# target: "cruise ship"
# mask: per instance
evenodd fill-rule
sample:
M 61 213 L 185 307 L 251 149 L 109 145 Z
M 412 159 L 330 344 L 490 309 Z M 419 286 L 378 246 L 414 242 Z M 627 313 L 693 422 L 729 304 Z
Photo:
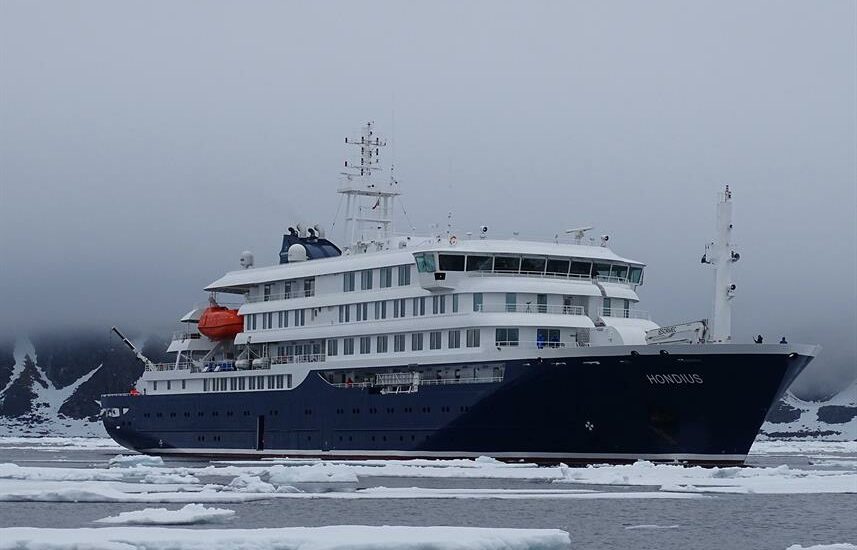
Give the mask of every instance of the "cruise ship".
M 154 365 L 125 340 L 145 364 L 144 375 L 129 393 L 101 397 L 103 424 L 110 436 L 122 446 L 147 454 L 211 457 L 316 457 L 336 459 L 489 457 L 544 463 L 629 462 L 639 460 L 710 464 L 742 464 L 770 408 L 818 352 L 818 346 L 785 343 L 736 343 L 731 338 L 732 265 L 740 259 L 732 244 L 732 196 L 728 186 L 717 204 L 717 240 L 709 244 L 701 261 L 715 268 L 714 306 L 711 319 L 659 326 L 638 306 L 646 272 L 644 262 L 617 254 L 608 246 L 609 236 L 591 236 L 592 227 L 572 227 L 545 241 L 494 238 L 486 226 L 459 235 L 451 226 L 424 236 L 395 233 L 393 223 L 400 185 L 381 168 L 379 157 L 385 143 L 370 122 L 345 143 L 355 148 L 354 162 L 347 162 L 337 190 L 344 203 L 344 247 L 333 243 L 319 226 L 292 225 L 285 234 L 277 265 L 259 267 L 249 251 L 240 255 L 240 268 L 208 284 L 209 306 L 189 311 L 169 347 L 176 360 Z

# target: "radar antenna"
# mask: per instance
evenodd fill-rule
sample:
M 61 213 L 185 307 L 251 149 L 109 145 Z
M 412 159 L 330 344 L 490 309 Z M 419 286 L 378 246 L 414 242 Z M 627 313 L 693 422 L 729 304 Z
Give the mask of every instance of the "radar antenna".
M 374 174 L 381 170 L 379 155 L 381 148 L 386 146 L 386 141 L 376 135 L 373 121 L 362 127 L 361 135 L 356 138 L 346 138 L 344 143 L 360 148 L 358 160 L 345 162 L 345 169 L 341 174 L 345 179 L 337 191 L 346 197 L 345 224 L 345 237 L 354 252 L 360 252 L 364 250 L 369 239 L 366 229 L 370 228 L 375 231 L 375 238 L 379 241 L 388 241 L 392 235 L 393 210 L 395 197 L 399 195 L 398 185 L 392 174 L 389 182 L 376 182 Z

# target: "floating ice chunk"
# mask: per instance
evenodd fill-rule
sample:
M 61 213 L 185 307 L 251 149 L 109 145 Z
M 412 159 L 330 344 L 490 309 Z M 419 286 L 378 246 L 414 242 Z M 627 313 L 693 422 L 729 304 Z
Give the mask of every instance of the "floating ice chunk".
M 772 468 L 718 468 L 688 467 L 675 465 L 655 464 L 645 461 L 639 461 L 629 465 L 613 466 L 591 466 L 584 468 L 568 468 L 563 470 L 564 478 L 556 483 L 644 486 L 658 486 L 665 491 L 694 492 L 781 494 L 796 493 L 857 493 L 857 471 L 817 470 L 797 470 L 784 465 Z
M 273 493 L 278 489 L 273 485 L 263 481 L 259 477 L 246 474 L 243 474 L 233 479 L 227 487 L 228 490 L 247 493 Z
M 143 454 L 133 455 L 124 455 L 120 454 L 110 459 L 109 464 L 112 467 L 126 467 L 145 466 L 156 467 L 164 465 L 163 459 L 159 456 L 141 455 Z
M 797 440 L 756 440 L 751 447 L 750 454 L 798 454 L 803 455 L 815 453 L 836 454 L 857 454 L 857 441 L 830 441 L 808 440 L 801 441 Z
M 640 525 L 633 525 L 624 527 L 627 530 L 643 530 L 652 529 L 656 530 L 661 529 L 674 529 L 679 528 L 679 525 L 668 525 L 646 524 Z
M 852 544 L 848 543 L 836 543 L 832 544 L 827 544 L 815 545 L 806 547 L 799 545 L 793 545 L 788 547 L 787 550 L 857 550 L 857 545 Z
M 181 525 L 202 524 L 222 522 L 233 517 L 236 513 L 232 510 L 215 508 L 207 508 L 201 504 L 191 503 L 177 510 L 169 510 L 165 508 L 148 508 L 136 511 L 124 512 L 117 515 L 96 520 L 96 523 L 101 523 L 119 525 Z
M 352 468 L 344 466 L 320 463 L 306 466 L 293 466 L 277 465 L 270 467 L 267 473 L 267 480 L 279 488 L 286 487 L 287 491 L 293 488 L 309 492 L 350 491 L 355 490 L 358 484 L 358 479 Z
M 112 448 L 121 449 L 122 447 L 110 438 L 85 437 L 0 437 L 0 446 L 23 445 L 29 445 L 22 448 L 40 448 L 44 446 L 57 447 L 66 447 L 87 449 L 108 448 Z
M 33 549 L 50 549 L 79 548 L 121 550 L 141 549 L 152 550 L 173 550 L 186 548 L 212 550 L 255 549 L 272 548 L 310 550 L 403 550 L 431 548 L 438 550 L 468 550 L 476 548 L 483 550 L 570 550 L 570 538 L 568 532 L 552 529 L 523 529 L 454 527 L 344 526 L 328 526 L 311 528 L 233 529 L 194 529 L 151 527 L 114 527 L 74 529 L 12 528 L 0 529 L 0 548 Z

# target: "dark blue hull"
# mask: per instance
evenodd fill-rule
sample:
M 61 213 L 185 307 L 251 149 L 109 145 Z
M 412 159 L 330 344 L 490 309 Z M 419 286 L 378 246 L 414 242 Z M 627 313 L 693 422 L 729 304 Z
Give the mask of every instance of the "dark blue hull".
M 136 396 L 103 396 L 102 407 L 129 409 L 119 418 L 103 418 L 109 436 L 125 447 L 146 453 L 217 457 L 306 456 L 348 458 L 472 457 L 486 455 L 502 459 L 544 462 L 625 462 L 641 459 L 716 464 L 742 463 L 770 408 L 813 357 L 786 351 L 781 353 L 669 354 L 569 357 L 559 359 L 506 361 L 504 381 L 495 383 L 465 383 L 421 386 L 416 393 L 382 394 L 370 388 L 338 388 L 314 372 L 294 390 Z

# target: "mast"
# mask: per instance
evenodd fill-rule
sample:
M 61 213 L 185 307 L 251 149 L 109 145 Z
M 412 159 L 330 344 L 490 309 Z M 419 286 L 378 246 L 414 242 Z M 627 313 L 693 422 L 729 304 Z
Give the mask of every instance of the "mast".
M 732 221 L 732 196 L 728 184 L 720 197 L 717 207 L 717 241 L 708 244 L 702 261 L 715 267 L 715 283 L 714 306 L 710 340 L 714 342 L 731 342 L 731 301 L 735 294 L 736 286 L 732 280 L 732 264 L 739 260 L 740 255 L 732 249 L 731 233 L 733 228 Z
M 379 155 L 382 147 L 386 146 L 386 141 L 375 134 L 374 123 L 370 121 L 361 129 L 361 135 L 357 138 L 346 138 L 345 143 L 360 148 L 359 159 L 355 162 L 345 161 L 346 170 L 341 173 L 346 179 L 336 192 L 344 195 L 346 200 L 345 223 L 345 236 L 348 248 L 355 252 L 365 252 L 369 244 L 374 243 L 380 247 L 391 238 L 395 196 L 400 194 L 395 180 L 391 178 L 389 182 L 379 182 L 373 174 L 381 170 Z

